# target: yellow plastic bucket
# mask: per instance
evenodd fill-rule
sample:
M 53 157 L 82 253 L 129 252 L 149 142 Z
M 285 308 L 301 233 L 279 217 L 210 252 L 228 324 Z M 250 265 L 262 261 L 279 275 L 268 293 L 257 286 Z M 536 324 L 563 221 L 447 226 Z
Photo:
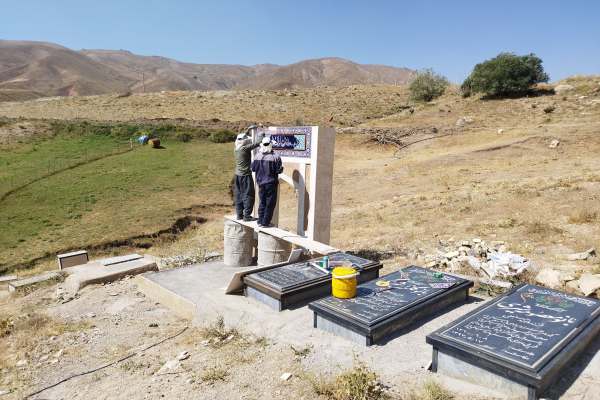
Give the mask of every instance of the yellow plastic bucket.
M 357 276 L 358 274 L 354 268 L 350 267 L 335 267 L 332 272 L 332 295 L 337 298 L 348 299 L 356 296 L 357 280 Z

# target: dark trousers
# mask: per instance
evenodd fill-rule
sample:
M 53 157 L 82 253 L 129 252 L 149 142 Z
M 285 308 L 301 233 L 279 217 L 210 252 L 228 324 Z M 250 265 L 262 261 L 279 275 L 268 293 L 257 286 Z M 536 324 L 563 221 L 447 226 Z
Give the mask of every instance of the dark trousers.
M 258 223 L 261 225 L 269 225 L 273 216 L 274 210 L 277 203 L 277 199 L 278 183 L 269 183 L 271 184 L 259 185 L 259 196 L 258 219 Z
M 255 194 L 254 183 L 252 175 L 239 176 L 235 175 L 234 191 L 236 210 L 237 217 L 241 219 L 242 217 L 251 218 L 255 200 Z

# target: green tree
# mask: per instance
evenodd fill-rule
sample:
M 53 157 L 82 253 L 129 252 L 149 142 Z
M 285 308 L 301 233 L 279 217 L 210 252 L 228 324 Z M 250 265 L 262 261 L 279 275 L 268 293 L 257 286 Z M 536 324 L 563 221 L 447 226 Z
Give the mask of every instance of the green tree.
M 423 101 L 428 102 L 442 95 L 449 84 L 448 80 L 443 76 L 436 73 L 431 69 L 426 69 L 418 72 L 415 78 L 409 86 L 410 98 L 415 101 Z
M 550 79 L 544 71 L 541 59 L 534 54 L 519 56 L 512 53 L 501 53 L 496 57 L 476 65 L 470 75 L 463 83 L 461 87 L 463 95 L 468 95 L 472 92 L 484 93 L 485 95 L 497 97 L 510 96 L 521 96 L 527 94 L 533 85 L 542 82 L 546 82 Z

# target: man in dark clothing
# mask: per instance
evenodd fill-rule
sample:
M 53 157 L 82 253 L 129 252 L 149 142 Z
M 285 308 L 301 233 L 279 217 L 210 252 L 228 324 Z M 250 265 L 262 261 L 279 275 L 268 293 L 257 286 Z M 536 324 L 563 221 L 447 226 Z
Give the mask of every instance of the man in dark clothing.
M 277 203 L 278 179 L 278 175 L 283 172 L 283 168 L 281 159 L 278 155 L 273 153 L 271 142 L 269 137 L 264 137 L 261 142 L 259 154 L 256 155 L 252 163 L 251 170 L 256 173 L 256 180 L 259 187 L 259 192 L 258 225 L 261 227 L 267 227 L 271 226 L 271 221 L 275 207 Z
M 251 221 L 255 198 L 255 194 L 254 183 L 251 170 L 251 154 L 253 149 L 260 146 L 260 142 L 253 143 L 251 138 L 248 132 L 255 127 L 253 126 L 247 129 L 245 133 L 241 133 L 236 137 L 234 154 L 235 156 L 235 169 L 234 192 L 237 220 Z

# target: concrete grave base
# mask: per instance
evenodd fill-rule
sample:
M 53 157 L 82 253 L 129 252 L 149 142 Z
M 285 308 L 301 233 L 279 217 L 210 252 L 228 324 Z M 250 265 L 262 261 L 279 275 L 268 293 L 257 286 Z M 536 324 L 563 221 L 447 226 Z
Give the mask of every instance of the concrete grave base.
M 141 258 L 105 265 L 102 264 L 102 260 L 90 262 L 85 264 L 68 268 L 62 270 L 69 275 L 64 282 L 65 288 L 69 293 L 74 294 L 87 285 L 112 282 L 123 278 L 126 276 L 131 276 L 150 271 L 158 271 L 158 267 L 154 257 L 149 256 L 145 256 Z
M 225 290 L 234 274 L 244 270 L 238 267 L 227 267 L 221 262 L 211 262 L 203 264 L 157 272 L 148 272 L 134 278 L 139 290 L 149 298 L 159 302 L 182 317 L 193 321 L 194 325 L 204 326 L 214 323 L 217 316 L 221 316 L 227 326 L 239 329 L 242 333 L 266 337 L 268 341 L 277 344 L 279 349 L 289 349 L 289 345 L 298 349 L 309 346 L 313 349 L 308 357 L 312 369 L 318 373 L 337 372 L 352 366 L 356 357 L 363 360 L 387 382 L 393 382 L 427 374 L 426 369 L 432 360 L 431 346 L 423 340 L 427 334 L 441 328 L 482 304 L 475 299 L 451 308 L 431 319 L 427 319 L 412 325 L 399 336 L 369 347 L 350 340 L 341 340 L 340 335 L 313 328 L 314 314 L 307 308 L 288 309 L 280 312 L 242 295 L 226 295 Z M 565 370 L 563 374 L 574 382 L 567 385 L 565 399 L 592 398 L 578 395 L 584 392 L 596 393 L 589 385 L 597 381 L 597 372 L 600 367 L 600 354 L 591 347 L 586 351 L 585 361 L 579 370 Z M 506 394 L 496 393 L 492 388 L 449 377 L 444 374 L 436 374 L 436 379 L 441 379 L 444 384 L 456 394 L 456 398 L 506 398 Z
M 354 331 L 342 325 L 332 321 L 319 315 L 314 312 L 314 327 L 344 338 L 348 339 L 356 343 L 361 345 L 368 346 L 372 345 L 372 339 L 365 335 Z
M 9 288 L 9 284 L 12 282 L 19 280 L 19 278 L 15 275 L 7 275 L 3 276 L 0 276 L 0 290 L 8 290 Z
M 213 322 L 217 317 L 222 316 L 227 324 L 233 324 L 258 335 L 264 335 L 282 330 L 293 332 L 300 330 L 311 330 L 311 313 L 306 310 L 285 311 L 281 313 L 275 309 L 260 306 L 254 299 L 250 299 L 242 295 L 226 295 L 225 291 L 232 277 L 236 273 L 253 267 L 244 268 L 227 266 L 222 262 L 217 261 L 155 273 L 147 273 L 136 277 L 138 288 L 147 296 L 160 302 L 181 317 L 192 320 L 207 322 Z
M 56 271 L 51 271 L 27 278 L 12 281 L 8 283 L 8 292 L 23 292 L 37 285 L 52 281 L 58 281 L 62 279 L 61 273 Z
M 468 363 L 452 356 L 438 351 L 437 354 L 437 372 L 443 375 L 484 387 L 489 390 L 495 392 L 496 395 L 500 395 L 504 398 L 511 399 L 528 399 L 529 391 L 529 387 L 518 383 L 474 365 Z
M 275 310 L 279 311 L 283 310 L 281 301 L 268 295 L 257 290 L 251 287 L 246 287 L 245 292 L 245 296 L 256 300 L 260 302 L 265 304 L 271 308 Z

